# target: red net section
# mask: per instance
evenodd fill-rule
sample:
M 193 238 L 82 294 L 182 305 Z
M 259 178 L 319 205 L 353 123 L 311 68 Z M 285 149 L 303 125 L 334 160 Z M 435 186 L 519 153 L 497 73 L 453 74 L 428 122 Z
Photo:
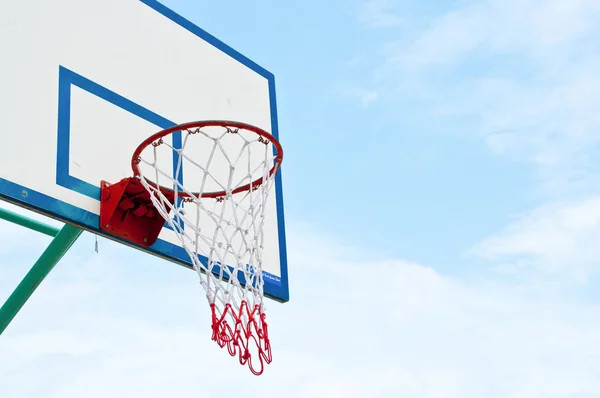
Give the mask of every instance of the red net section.
M 230 354 L 238 357 L 240 364 L 244 365 L 247 364 L 253 374 L 260 375 L 265 363 L 270 363 L 272 359 L 271 347 L 269 342 L 267 324 L 265 320 L 266 316 L 261 310 L 259 305 L 255 305 L 251 311 L 247 304 L 244 300 L 239 309 L 234 310 L 230 304 L 226 304 L 224 310 L 220 315 L 214 304 L 211 304 L 212 316 L 212 339 L 222 348 L 226 346 Z M 231 325 L 229 319 L 235 320 L 235 324 Z M 255 354 L 252 353 L 252 348 L 255 348 Z

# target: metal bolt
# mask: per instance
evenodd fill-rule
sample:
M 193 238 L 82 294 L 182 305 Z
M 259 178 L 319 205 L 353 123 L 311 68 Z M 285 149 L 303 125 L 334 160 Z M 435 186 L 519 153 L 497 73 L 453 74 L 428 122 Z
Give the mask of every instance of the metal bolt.
M 27 197 L 28 196 L 28 192 L 25 190 L 22 191 L 22 196 L 25 197 Z
M 147 243 L 147 239 L 145 236 L 143 239 L 144 244 L 145 243 Z

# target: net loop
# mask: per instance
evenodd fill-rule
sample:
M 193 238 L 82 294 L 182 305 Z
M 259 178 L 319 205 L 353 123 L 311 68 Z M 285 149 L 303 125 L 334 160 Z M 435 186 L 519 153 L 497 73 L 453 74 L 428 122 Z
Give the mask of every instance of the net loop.
M 265 363 L 270 363 L 272 359 L 272 355 L 270 343 L 268 336 L 268 326 L 266 322 L 266 316 L 261 310 L 258 303 L 251 312 L 246 301 L 243 301 L 237 313 L 228 303 L 220 318 L 214 304 L 211 304 L 212 316 L 212 327 L 213 333 L 212 340 L 216 342 L 222 348 L 226 346 L 231 356 L 238 356 L 239 362 L 243 365 L 248 364 L 251 372 L 256 375 L 260 375 L 263 371 Z M 252 361 L 251 348 L 254 348 L 257 353 L 260 366 L 254 367 Z M 235 323 L 233 327 L 228 323 L 228 319 L 234 319 Z M 254 347 L 250 347 L 253 343 Z
M 137 148 L 132 157 L 132 169 L 148 192 L 156 211 L 162 216 L 185 250 L 199 276 L 211 309 L 212 325 L 212 339 L 222 348 L 226 347 L 231 356 L 237 356 L 240 364 L 248 366 L 253 374 L 260 375 L 272 357 L 264 304 L 263 260 L 265 215 L 275 175 L 282 161 L 283 152 L 277 140 L 268 133 L 254 126 L 236 122 L 217 121 L 187 123 L 167 129 L 150 137 Z M 172 134 L 173 140 L 166 139 Z

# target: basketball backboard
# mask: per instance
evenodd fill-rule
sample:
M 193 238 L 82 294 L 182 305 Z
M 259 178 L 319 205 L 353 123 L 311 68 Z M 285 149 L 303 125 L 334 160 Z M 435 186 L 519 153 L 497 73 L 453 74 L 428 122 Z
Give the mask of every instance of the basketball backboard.
M 3 122 L 0 164 L 0 198 L 5 200 L 185 266 L 191 267 L 189 258 L 171 229 L 163 228 L 156 243 L 147 248 L 118 239 L 99 228 L 100 180 L 115 181 L 131 176 L 131 155 L 139 143 L 158 131 L 187 121 L 220 119 L 239 121 L 257 126 L 278 138 L 274 75 L 155 0 L 35 0 L 31 1 L 5 0 L 0 15 L 0 43 L 3 50 L 3 61 L 0 66 L 0 110 Z M 263 263 L 265 295 L 279 301 L 287 301 L 289 297 L 281 177 L 279 171 L 267 211 Z

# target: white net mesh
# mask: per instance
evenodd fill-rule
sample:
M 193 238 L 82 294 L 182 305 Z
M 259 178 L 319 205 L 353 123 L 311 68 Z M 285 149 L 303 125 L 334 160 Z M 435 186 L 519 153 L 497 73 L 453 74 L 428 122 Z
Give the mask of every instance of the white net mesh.
M 264 311 L 262 262 L 264 235 L 265 209 L 274 178 L 273 168 L 277 161 L 270 141 L 252 131 L 230 126 L 209 126 L 189 129 L 174 134 L 171 145 L 168 137 L 155 141 L 143 151 L 138 159 L 139 176 L 155 207 L 178 237 L 199 276 L 212 311 L 212 338 L 222 347 L 226 346 L 231 356 L 237 356 L 241 364 L 247 364 L 255 375 L 263 372 L 264 363 L 271 363 L 271 351 Z M 173 188 L 172 192 L 158 187 Z M 221 191 L 222 196 L 212 195 Z

